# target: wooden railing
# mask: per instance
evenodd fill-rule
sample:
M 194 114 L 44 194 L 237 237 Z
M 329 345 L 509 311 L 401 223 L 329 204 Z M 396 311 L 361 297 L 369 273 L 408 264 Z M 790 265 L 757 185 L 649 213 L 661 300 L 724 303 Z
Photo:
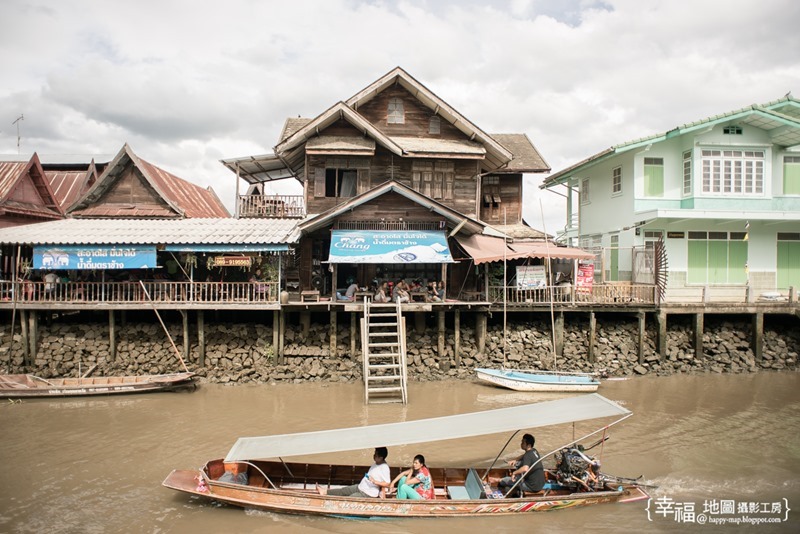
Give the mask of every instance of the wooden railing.
M 245 218 L 250 217 L 256 218 L 263 217 L 292 218 L 302 218 L 306 215 L 303 195 L 240 195 L 238 199 L 239 205 L 238 215 Z
M 652 285 L 624 284 L 595 284 L 587 291 L 577 290 L 571 286 L 558 285 L 553 287 L 545 287 L 533 289 L 518 289 L 513 286 L 489 286 L 489 301 L 495 304 L 502 304 L 504 297 L 508 306 L 549 305 L 552 297 L 553 303 L 558 305 L 569 304 L 579 305 L 584 304 L 639 305 L 654 305 L 656 301 L 656 288 Z
M 6 302 L 16 299 L 19 303 L 108 303 L 113 304 L 158 302 L 207 303 L 278 302 L 278 284 L 274 282 L 176 282 L 172 281 L 122 282 L 68 282 L 51 284 L 27 281 L 15 283 L 3 280 L 0 284 L 0 297 Z

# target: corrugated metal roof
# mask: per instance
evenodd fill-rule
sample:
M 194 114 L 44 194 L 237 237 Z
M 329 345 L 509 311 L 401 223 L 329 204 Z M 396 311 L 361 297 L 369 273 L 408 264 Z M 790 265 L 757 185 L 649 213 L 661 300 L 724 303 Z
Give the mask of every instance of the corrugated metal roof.
M 160 191 L 184 210 L 184 216 L 188 218 L 206 218 L 229 217 L 229 214 L 216 195 L 212 190 L 203 188 L 176 176 L 144 160 L 139 158 L 140 165 L 145 168 L 151 179 Z
M 296 219 L 270 219 L 197 218 L 189 219 L 153 220 L 131 219 L 69 219 L 10 228 L 0 229 L 0 244 L 52 245 L 61 244 L 86 245 L 119 244 L 245 244 L 296 243 L 299 238 Z
M 330 152 L 343 153 L 349 153 L 363 155 L 373 155 L 376 147 L 376 143 L 374 139 L 359 137 L 322 135 L 322 136 L 311 138 L 306 142 L 306 153 L 326 153 Z
M 5 198 L 16 184 L 19 177 L 26 167 L 28 163 L 27 161 L 23 162 L 17 161 L 12 162 L 0 162 L 0 200 Z
M 228 217 L 229 213 L 211 188 L 205 189 L 180 178 L 138 157 L 126 143 L 91 189 L 70 207 L 70 213 L 75 216 L 90 217 L 170 217 L 207 218 Z M 103 199 L 108 191 L 130 165 L 134 166 L 153 189 L 159 198 L 154 198 L 152 202 L 122 203 L 104 203 Z
M 471 141 L 465 140 L 434 139 L 430 138 L 405 137 L 389 137 L 394 142 L 410 155 L 419 154 L 442 154 L 463 156 L 483 159 L 486 153 L 486 150 L 483 145 Z
M 280 135 L 279 139 L 279 143 L 289 137 L 297 131 L 313 120 L 314 119 L 308 118 L 302 118 L 298 117 L 296 118 L 287 118 L 285 122 L 284 127 Z
M 88 188 L 88 181 L 91 171 L 85 170 L 45 170 L 45 175 L 56 198 L 60 206 L 64 209 L 74 203 Z

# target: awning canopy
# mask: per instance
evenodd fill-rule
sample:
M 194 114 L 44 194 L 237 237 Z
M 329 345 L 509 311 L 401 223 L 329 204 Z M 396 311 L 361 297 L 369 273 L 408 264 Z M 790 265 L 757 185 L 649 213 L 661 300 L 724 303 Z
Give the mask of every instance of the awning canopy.
M 98 270 L 152 268 L 157 267 L 155 246 L 120 245 L 112 246 L 86 246 L 65 245 L 61 246 L 33 246 L 33 269 L 62 270 Z
M 607 417 L 621 417 L 631 414 L 629 410 L 595 393 L 539 403 L 466 414 L 371 426 L 338 429 L 304 433 L 239 438 L 227 454 L 225 461 L 239 461 L 335 452 L 456 439 Z
M 518 242 L 508 243 L 502 238 L 484 235 L 475 234 L 468 237 L 456 237 L 457 241 L 472 258 L 476 265 L 483 263 L 526 258 L 577 259 L 593 259 L 594 255 L 580 249 L 556 246 L 557 245 L 541 242 Z
M 361 230 L 333 230 L 328 262 L 336 263 L 376 264 L 380 263 L 393 264 L 416 263 L 452 263 L 453 261 L 444 231 L 383 231 Z
M 284 243 L 274 244 L 228 244 L 224 245 L 204 244 L 173 244 L 164 246 L 164 250 L 168 252 L 201 252 L 208 253 L 237 252 L 280 252 L 290 250 L 290 246 Z

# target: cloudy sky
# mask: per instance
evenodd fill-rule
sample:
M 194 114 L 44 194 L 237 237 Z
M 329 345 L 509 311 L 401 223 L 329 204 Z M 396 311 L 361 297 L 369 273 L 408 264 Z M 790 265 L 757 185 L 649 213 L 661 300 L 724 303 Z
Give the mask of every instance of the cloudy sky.
M 17 131 L 14 120 L 21 116 L 19 154 L 115 154 L 126 141 L 139 156 L 193 182 L 212 186 L 232 211 L 236 178 L 220 164 L 218 159 L 271 152 L 286 117 L 312 117 L 353 94 L 399 65 L 488 133 L 527 133 L 555 172 L 609 146 L 719 113 L 780 98 L 790 91 L 800 98 L 800 3 L 796 0 L 542 0 L 270 1 L 138 0 L 133 2 L 78 0 L 0 0 L 0 154 L 17 154 Z M 537 190 L 542 176 L 526 176 L 526 219 L 542 228 L 538 197 L 544 198 L 547 231 L 553 232 L 564 225 L 563 202 L 554 194 Z

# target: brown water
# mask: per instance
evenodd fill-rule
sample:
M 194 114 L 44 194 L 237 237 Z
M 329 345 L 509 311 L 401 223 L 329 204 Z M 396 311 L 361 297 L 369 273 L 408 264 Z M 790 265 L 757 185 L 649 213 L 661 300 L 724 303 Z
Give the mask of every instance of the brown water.
M 470 382 L 411 383 L 409 405 L 364 405 L 361 384 L 295 384 L 227 387 L 207 384 L 195 391 L 93 399 L 35 400 L 0 405 L 0 466 L 0 532 L 31 532 L 240 532 L 295 531 L 347 533 L 461 531 L 527 532 L 546 528 L 550 532 L 614 531 L 778 532 L 799 530 L 800 513 L 790 512 L 788 522 L 756 526 L 680 524 L 671 517 L 656 516 L 649 522 L 644 502 L 606 505 L 518 517 L 491 517 L 421 520 L 355 520 L 299 517 L 242 510 L 179 494 L 159 486 L 172 468 L 192 468 L 225 454 L 237 436 L 295 432 L 432 417 L 552 399 L 553 395 L 508 392 Z M 623 476 L 643 476 L 658 487 L 653 497 L 668 497 L 679 503 L 693 502 L 699 514 L 706 499 L 772 503 L 787 497 L 790 507 L 800 510 L 800 373 L 779 374 L 678 376 L 605 382 L 599 393 L 628 407 L 636 414 L 613 429 L 602 456 L 604 471 Z M 422 451 L 430 465 L 487 465 L 509 436 L 489 436 L 458 441 L 390 448 L 389 465 L 408 465 L 414 454 Z M 558 447 L 571 439 L 573 430 L 570 426 L 534 430 L 540 452 Z M 371 451 L 356 451 L 342 455 L 317 456 L 308 460 L 370 463 Z M 595 429 L 590 423 L 581 423 L 574 429 L 578 436 Z

